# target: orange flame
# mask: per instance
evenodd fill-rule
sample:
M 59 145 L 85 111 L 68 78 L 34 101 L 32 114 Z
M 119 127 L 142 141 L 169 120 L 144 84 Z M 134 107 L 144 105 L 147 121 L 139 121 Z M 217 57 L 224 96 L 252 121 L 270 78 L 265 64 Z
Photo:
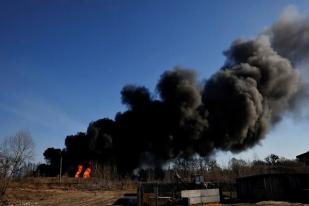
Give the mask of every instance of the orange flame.
M 75 175 L 75 178 L 79 178 L 83 170 L 83 165 L 78 165 L 78 167 L 77 171 Z
M 86 168 L 86 169 L 83 175 L 83 178 L 90 178 L 91 168 L 90 167 Z

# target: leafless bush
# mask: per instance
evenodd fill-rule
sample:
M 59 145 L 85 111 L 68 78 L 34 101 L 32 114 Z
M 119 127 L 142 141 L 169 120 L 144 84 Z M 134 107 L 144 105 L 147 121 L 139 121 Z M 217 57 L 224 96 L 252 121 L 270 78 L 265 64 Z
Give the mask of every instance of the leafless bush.
M 34 143 L 30 133 L 26 131 L 19 131 L 14 135 L 4 139 L 0 144 L 0 198 L 4 195 L 8 185 L 11 179 L 21 176 L 23 167 L 26 163 L 32 159 L 33 155 L 34 147 Z

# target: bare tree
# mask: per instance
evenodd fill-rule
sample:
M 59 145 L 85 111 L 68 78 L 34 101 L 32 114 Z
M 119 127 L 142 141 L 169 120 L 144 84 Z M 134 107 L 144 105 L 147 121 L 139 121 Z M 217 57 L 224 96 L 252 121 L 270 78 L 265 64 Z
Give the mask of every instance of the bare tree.
M 277 164 L 278 160 L 280 159 L 279 156 L 278 156 L 274 154 L 271 154 L 265 158 L 266 163 L 270 165 L 274 165 Z
M 28 162 L 32 160 L 34 149 L 34 143 L 31 136 L 30 132 L 21 130 L 14 135 L 4 139 L 0 145 L 0 198 L 4 195 L 8 185 L 11 179 L 20 175 L 21 170 L 23 165 Z
M 232 158 L 229 162 L 229 164 L 228 162 L 231 171 L 235 179 L 236 178 L 237 178 L 244 175 L 247 168 L 249 164 L 244 160 L 240 159 Z

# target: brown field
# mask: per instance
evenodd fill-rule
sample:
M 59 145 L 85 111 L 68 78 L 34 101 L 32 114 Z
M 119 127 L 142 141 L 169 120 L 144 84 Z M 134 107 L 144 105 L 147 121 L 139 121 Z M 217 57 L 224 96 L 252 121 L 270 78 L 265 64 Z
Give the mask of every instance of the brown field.
M 5 205 L 14 205 L 18 206 L 27 205 L 39 205 L 46 206 L 51 205 L 49 206 L 56 205 L 63 206 L 76 205 L 87 206 L 87 205 L 91 206 L 102 205 L 112 205 L 117 199 L 123 195 L 124 191 L 90 191 L 92 192 L 73 190 L 51 189 L 31 189 L 23 188 L 17 189 L 18 188 L 8 191 L 8 196 L 7 194 Z
M 0 201 L 2 205 L 15 206 L 31 206 L 33 205 L 44 206 L 95 206 L 114 205 L 129 192 L 131 194 L 136 192 L 133 184 L 121 184 L 122 189 L 118 186 L 107 190 L 99 189 L 97 186 L 93 187 L 93 182 L 77 181 L 73 179 L 66 179 L 60 185 L 56 179 L 46 178 L 41 178 L 39 179 L 32 179 L 30 180 L 11 183 L 4 198 Z M 243 203 L 233 204 L 229 204 L 232 206 L 252 206 L 256 205 L 265 206 L 303 206 L 304 204 L 266 201 L 267 202 L 261 202 L 254 204 Z M 208 206 L 217 206 L 221 204 L 208 204 Z
M 20 206 L 27 206 L 38 205 L 47 206 L 51 205 L 56 206 L 56 205 L 63 206 L 83 206 L 112 205 L 126 193 L 134 193 L 136 190 L 133 185 L 125 184 L 113 185 L 115 188 L 107 190 L 99 185 L 91 181 L 77 180 L 71 178 L 69 179 L 64 179 L 60 184 L 56 178 L 39 178 L 31 179 L 11 183 L 4 197 L 1 201 L 1 205 Z

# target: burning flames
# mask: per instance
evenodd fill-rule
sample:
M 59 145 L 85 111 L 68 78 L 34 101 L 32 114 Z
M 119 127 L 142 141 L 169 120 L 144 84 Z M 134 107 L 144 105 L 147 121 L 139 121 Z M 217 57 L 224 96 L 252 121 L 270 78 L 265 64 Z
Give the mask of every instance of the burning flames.
M 78 165 L 78 167 L 77 171 L 75 175 L 75 178 L 79 178 L 83 170 L 83 165 Z
M 90 178 L 91 170 L 90 166 L 89 168 L 88 166 L 84 171 L 83 168 L 84 168 L 83 165 L 78 165 L 76 175 L 75 173 L 75 178 L 83 177 L 84 178 Z
M 91 169 L 89 166 L 88 168 L 86 168 L 85 172 L 84 170 L 83 178 L 90 178 Z

